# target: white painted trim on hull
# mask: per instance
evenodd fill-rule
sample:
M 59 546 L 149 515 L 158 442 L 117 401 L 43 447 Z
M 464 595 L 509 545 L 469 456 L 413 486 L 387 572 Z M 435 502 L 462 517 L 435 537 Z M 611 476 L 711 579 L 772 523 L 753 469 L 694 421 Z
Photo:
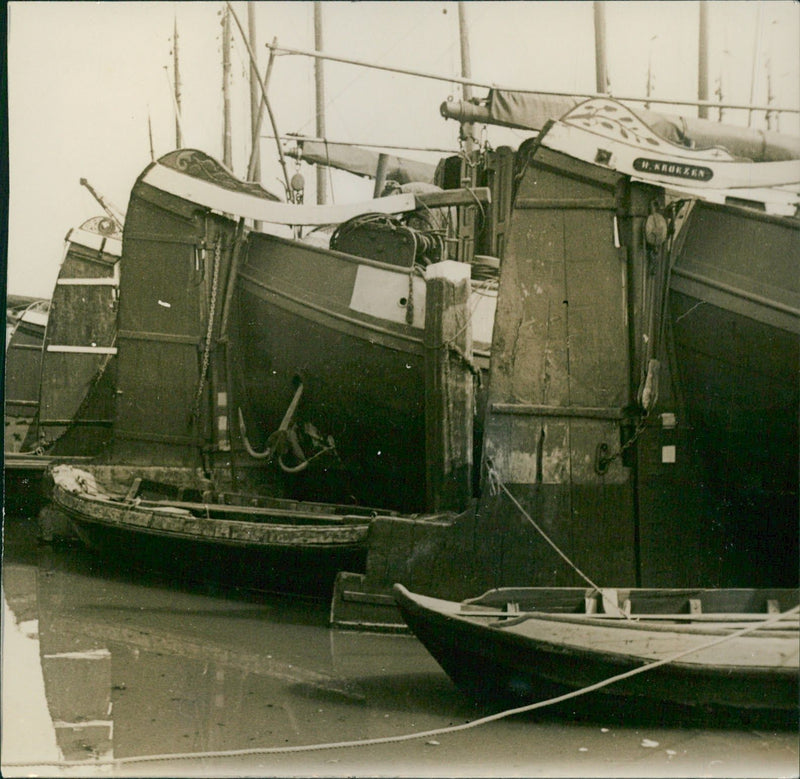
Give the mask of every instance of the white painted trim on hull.
M 179 172 L 157 163 L 146 171 L 141 180 L 145 183 L 167 193 L 209 208 L 220 213 L 232 214 L 262 222 L 289 225 L 316 225 L 337 224 L 364 213 L 380 213 L 389 214 L 409 212 L 416 210 L 416 202 L 413 194 L 393 195 L 364 202 L 333 206 L 299 205 L 273 201 L 242 192 L 233 191 Z

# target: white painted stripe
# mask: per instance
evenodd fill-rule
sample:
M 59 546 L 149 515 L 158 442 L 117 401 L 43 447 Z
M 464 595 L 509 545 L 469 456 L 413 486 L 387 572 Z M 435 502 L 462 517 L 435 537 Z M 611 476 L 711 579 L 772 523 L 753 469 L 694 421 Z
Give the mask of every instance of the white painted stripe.
M 117 355 L 117 347 L 79 346 L 57 345 L 47 345 L 47 351 L 55 353 L 96 354 L 102 354 Z
M 79 729 L 89 727 L 108 727 L 109 729 L 113 728 L 113 720 L 84 720 L 73 722 L 59 720 L 55 720 L 53 724 L 56 729 Z
M 119 287 L 119 279 L 112 277 L 107 277 L 105 278 L 65 278 L 57 280 L 57 286 L 104 286 Z
M 220 213 L 232 213 L 242 217 L 275 224 L 292 225 L 320 225 L 341 223 L 355 216 L 366 213 L 398 213 L 415 211 L 416 205 L 413 194 L 394 195 L 365 202 L 332 206 L 298 205 L 272 201 L 242 192 L 235 192 L 208 182 L 203 181 L 156 163 L 145 174 L 142 179 L 146 183 L 168 193 L 209 208 Z
M 800 181 L 800 161 L 795 160 L 757 163 L 733 160 L 709 159 L 706 153 L 694 152 L 664 141 L 664 146 L 669 151 L 658 151 L 635 146 L 601 135 L 596 132 L 559 122 L 554 125 L 542 139 L 542 145 L 596 165 L 609 168 L 645 181 L 656 182 L 661 185 L 687 186 L 700 192 L 710 189 L 716 190 L 769 187 L 794 184 Z M 703 167 L 713 170 L 713 177 L 707 180 L 688 179 L 656 171 L 646 172 L 634 169 L 634 160 L 642 157 L 677 169 L 683 167 Z M 612 154 L 607 163 L 596 163 L 596 155 L 601 148 Z
M 72 243 L 97 251 L 101 250 L 105 253 L 117 257 L 121 256 L 122 246 L 121 241 L 117 239 L 96 233 L 83 230 L 80 228 L 74 228 L 67 234 L 67 240 Z

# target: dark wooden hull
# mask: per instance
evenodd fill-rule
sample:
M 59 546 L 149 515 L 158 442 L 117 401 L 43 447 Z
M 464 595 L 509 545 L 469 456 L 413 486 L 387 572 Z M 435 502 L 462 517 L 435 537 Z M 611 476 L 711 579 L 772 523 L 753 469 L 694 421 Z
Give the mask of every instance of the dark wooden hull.
M 397 584 L 394 591 L 398 606 L 409 627 L 459 687 L 478 699 L 516 706 L 534 703 L 593 685 L 611 677 L 636 669 L 649 662 L 628 649 L 625 637 L 610 642 L 607 635 L 597 635 L 579 647 L 557 639 L 559 622 L 554 614 L 539 638 L 522 635 L 505 626 L 498 614 L 494 619 L 474 620 L 456 616 L 459 604 L 417 596 Z M 668 716 L 682 713 L 715 714 L 758 713 L 796 722 L 798 694 L 797 629 L 785 639 L 774 639 L 766 635 L 759 641 L 782 641 L 794 658 L 782 667 L 747 666 L 737 667 L 728 663 L 671 663 L 631 677 L 561 704 L 558 711 L 571 713 L 608 711 L 646 713 Z M 637 640 L 659 639 L 658 627 Z M 603 627 L 581 625 L 580 630 L 602 632 Z M 715 638 L 713 631 L 699 640 Z M 671 642 L 680 647 L 681 640 Z
M 279 592 L 293 592 L 328 598 L 338 570 L 364 570 L 370 514 L 351 507 L 304 503 L 252 496 L 237 496 L 234 504 L 217 502 L 225 498 L 190 499 L 179 501 L 148 500 L 139 496 L 126 498 L 119 494 L 76 490 L 74 478 L 65 475 L 64 465 L 53 468 L 54 488 L 51 496 L 54 506 L 68 516 L 82 542 L 114 562 L 164 573 L 176 581 L 212 582 L 226 588 Z M 196 487 L 182 485 L 181 490 L 197 492 Z
M 24 443 L 37 412 L 39 401 L 39 385 L 48 306 L 47 301 L 36 301 L 17 318 L 7 338 L 5 368 L 5 411 L 4 452 L 9 453 L 23 451 Z
M 670 281 L 670 311 L 676 363 L 689 423 L 692 427 L 706 468 L 706 478 L 744 555 L 770 576 L 765 582 L 790 584 L 796 582 L 799 459 L 800 377 L 800 264 L 798 260 L 800 220 L 770 216 L 746 208 L 695 202 L 684 226 Z
M 424 353 L 419 307 L 424 311 L 424 282 L 416 277 L 411 295 L 407 270 L 270 236 L 252 235 L 246 262 L 239 274 L 238 307 L 240 312 L 235 353 L 243 389 L 245 415 L 257 449 L 263 447 L 267 437 L 279 426 L 294 393 L 297 379 L 305 385 L 299 417 L 336 442 L 336 453 L 322 458 L 302 477 L 294 480 L 293 494 L 304 499 L 347 500 L 354 495 L 360 503 L 387 505 L 406 512 L 425 509 L 425 454 Z M 488 342 L 477 350 L 476 362 L 488 371 Z M 414 324 L 405 323 L 405 312 L 413 297 Z M 396 291 L 394 298 L 375 303 L 388 287 Z M 475 429 L 480 437 L 480 420 Z

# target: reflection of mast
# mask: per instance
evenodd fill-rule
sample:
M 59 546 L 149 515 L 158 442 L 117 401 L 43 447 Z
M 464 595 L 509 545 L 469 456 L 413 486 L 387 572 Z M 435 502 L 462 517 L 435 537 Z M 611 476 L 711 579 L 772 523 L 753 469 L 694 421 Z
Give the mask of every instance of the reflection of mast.
M 608 93 L 610 89 L 606 56 L 606 33 L 605 2 L 602 0 L 595 0 L 593 7 L 594 13 L 596 68 L 596 91 L 603 94 Z
M 181 121 L 181 88 L 179 66 L 178 41 L 177 20 L 174 17 L 173 52 L 174 82 L 174 97 L 176 116 L 176 123 L 175 127 L 176 135 L 176 148 L 182 148 L 183 144 Z
M 318 58 L 315 62 L 315 89 L 316 111 L 316 135 L 321 138 L 326 138 L 325 105 L 324 72 L 324 61 Z M 323 50 L 322 7 L 322 3 L 317 0 L 314 3 L 314 24 L 315 50 Z M 326 184 L 325 177 L 327 170 L 322 166 L 316 166 L 317 204 L 326 204 Z
M 708 101 L 709 90 L 708 85 L 708 9 L 706 0 L 700 0 L 699 5 L 698 46 L 698 101 Z M 708 105 L 698 105 L 698 118 L 708 118 Z

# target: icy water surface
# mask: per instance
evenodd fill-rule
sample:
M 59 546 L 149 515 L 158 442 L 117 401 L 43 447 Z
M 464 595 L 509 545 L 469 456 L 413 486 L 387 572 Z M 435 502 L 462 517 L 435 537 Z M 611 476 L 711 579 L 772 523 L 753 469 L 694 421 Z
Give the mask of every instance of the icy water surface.
M 2 776 L 372 776 L 789 777 L 798 775 L 797 734 L 785 730 L 666 726 L 614 719 L 573 722 L 547 715 L 506 718 L 466 730 L 398 742 L 265 755 L 264 748 L 330 744 L 424 732 L 472 721 L 489 713 L 462 696 L 414 637 L 332 631 L 327 627 L 328 603 L 180 588 L 173 583 L 124 570 L 112 570 L 80 547 L 53 548 L 35 543 L 34 521 L 21 515 L 6 518 L 3 576 Z

